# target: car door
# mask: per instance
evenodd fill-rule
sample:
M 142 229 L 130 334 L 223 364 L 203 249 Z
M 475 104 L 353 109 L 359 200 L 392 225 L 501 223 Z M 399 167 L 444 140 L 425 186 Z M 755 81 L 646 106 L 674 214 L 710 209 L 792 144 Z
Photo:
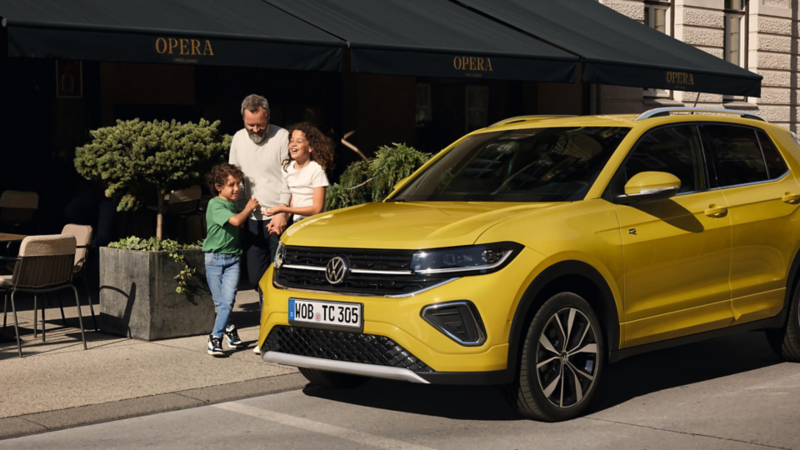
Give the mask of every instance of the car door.
M 702 128 L 714 165 L 719 186 L 727 201 L 732 225 L 732 253 L 730 281 L 732 292 L 732 309 L 736 325 L 777 315 L 783 307 L 787 275 L 795 247 L 792 237 L 796 236 L 800 189 L 776 145 L 766 132 L 756 128 L 726 124 L 705 124 Z
M 718 190 L 711 190 L 702 140 L 697 125 L 681 124 L 657 128 L 642 136 L 626 159 L 612 183 L 618 190 L 634 175 L 645 170 L 671 173 L 681 179 L 681 190 L 673 198 L 615 206 L 619 220 L 623 249 L 625 322 L 623 326 L 625 348 L 724 327 L 732 322 L 730 303 L 729 275 L 731 247 L 730 220 L 724 195 Z

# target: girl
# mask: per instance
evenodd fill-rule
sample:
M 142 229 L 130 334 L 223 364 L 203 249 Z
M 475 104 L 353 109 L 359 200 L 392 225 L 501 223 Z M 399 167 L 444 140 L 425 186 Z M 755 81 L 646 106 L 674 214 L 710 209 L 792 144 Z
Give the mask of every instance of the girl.
M 209 201 L 207 209 L 207 236 L 203 244 L 207 280 L 217 312 L 214 326 L 208 341 L 207 350 L 211 356 L 223 356 L 222 339 L 224 334 L 229 348 L 239 348 L 243 346 L 235 327 L 230 321 L 230 314 L 234 304 L 239 279 L 240 269 L 239 261 L 242 251 L 239 234 L 240 226 L 246 223 L 251 212 L 258 207 L 258 202 L 254 197 L 249 200 L 243 211 L 237 213 L 235 202 L 239 194 L 243 173 L 237 166 L 225 163 L 213 167 L 206 177 L 210 191 L 218 196 Z
M 284 176 L 287 180 L 288 185 L 292 195 L 291 206 L 280 205 L 264 209 L 264 214 L 269 216 L 279 213 L 291 213 L 295 222 L 310 216 L 321 213 L 324 209 L 326 188 L 329 184 L 325 171 L 331 169 L 333 164 L 333 142 L 314 126 L 307 122 L 302 122 L 290 128 L 289 157 L 283 161 Z

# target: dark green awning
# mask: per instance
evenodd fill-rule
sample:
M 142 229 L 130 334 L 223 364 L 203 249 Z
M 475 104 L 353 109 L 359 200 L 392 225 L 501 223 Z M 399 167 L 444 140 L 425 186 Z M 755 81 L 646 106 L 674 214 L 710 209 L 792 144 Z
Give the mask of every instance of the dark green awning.
M 762 77 L 668 36 L 616 12 L 594 0 L 457 0 L 463 5 L 580 56 L 585 60 L 581 81 L 592 83 L 678 90 L 759 97 Z
M 264 0 L 269 3 L 329 33 L 347 41 L 351 52 L 351 67 L 354 72 L 443 77 L 457 77 L 564 82 L 574 82 L 578 58 L 565 52 L 446 0 Z
M 12 57 L 26 57 L 131 62 L 192 64 L 334 71 L 340 70 L 344 42 L 260 0 L 0 0 L 0 11 L 8 36 L 8 55 Z

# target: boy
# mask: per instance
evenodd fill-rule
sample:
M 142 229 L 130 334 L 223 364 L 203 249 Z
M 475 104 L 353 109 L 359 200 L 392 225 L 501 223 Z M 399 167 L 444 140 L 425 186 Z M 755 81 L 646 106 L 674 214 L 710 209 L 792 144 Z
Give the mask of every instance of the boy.
M 224 163 L 213 167 L 206 177 L 211 193 L 218 195 L 209 201 L 206 217 L 207 223 L 207 236 L 203 244 L 207 280 L 217 312 L 214 326 L 208 341 L 207 350 L 211 356 L 225 356 L 222 347 L 222 339 L 224 333 L 229 348 L 235 349 L 243 346 L 235 327 L 230 321 L 230 314 L 234 304 L 239 280 L 242 247 L 240 241 L 240 227 L 248 220 L 249 214 L 259 206 L 255 197 L 249 200 L 243 211 L 237 213 L 235 203 L 238 197 L 243 173 L 237 166 Z

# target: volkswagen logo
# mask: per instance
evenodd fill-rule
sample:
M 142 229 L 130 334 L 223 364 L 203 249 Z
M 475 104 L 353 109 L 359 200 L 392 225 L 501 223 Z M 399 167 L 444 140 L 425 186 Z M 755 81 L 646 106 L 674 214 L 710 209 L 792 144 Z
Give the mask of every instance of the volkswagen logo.
M 347 261 L 343 257 L 337 256 L 328 261 L 326 265 L 326 278 L 329 283 L 333 285 L 341 284 L 345 279 L 348 273 L 348 268 Z

